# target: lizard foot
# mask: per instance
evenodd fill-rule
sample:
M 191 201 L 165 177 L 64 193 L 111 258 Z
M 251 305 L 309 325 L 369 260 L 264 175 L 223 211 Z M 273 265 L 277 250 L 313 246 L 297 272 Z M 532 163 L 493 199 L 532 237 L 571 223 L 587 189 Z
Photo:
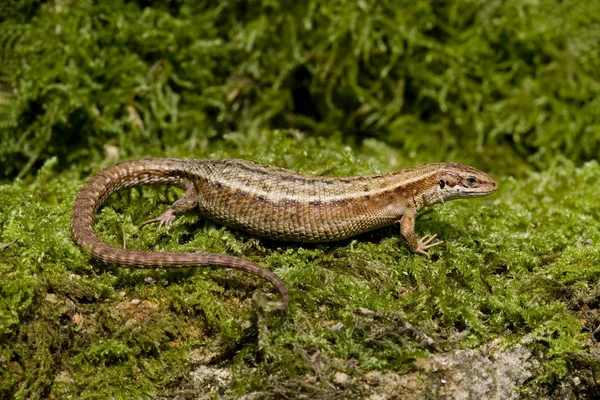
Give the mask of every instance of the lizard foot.
M 140 225 L 140 228 L 148 224 L 155 223 L 159 223 L 159 229 L 163 227 L 169 227 L 172 223 L 176 217 L 172 209 L 170 208 L 169 208 L 159 216 L 159 217 L 148 220 L 144 222 Z
M 427 235 L 419 239 L 415 252 L 429 257 L 427 250 L 444 242 L 440 241 L 434 242 L 432 241 L 436 238 L 437 234 L 432 234 L 434 235 Z

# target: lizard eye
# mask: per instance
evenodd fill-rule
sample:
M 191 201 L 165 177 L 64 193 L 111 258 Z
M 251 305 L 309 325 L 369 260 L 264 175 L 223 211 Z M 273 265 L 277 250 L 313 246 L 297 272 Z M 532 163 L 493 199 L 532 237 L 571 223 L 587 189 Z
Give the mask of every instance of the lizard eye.
M 477 180 L 473 177 L 469 177 L 466 181 L 469 186 L 474 186 L 477 182 Z
M 445 185 L 445 182 L 442 178 L 439 182 L 440 189 L 444 189 Z

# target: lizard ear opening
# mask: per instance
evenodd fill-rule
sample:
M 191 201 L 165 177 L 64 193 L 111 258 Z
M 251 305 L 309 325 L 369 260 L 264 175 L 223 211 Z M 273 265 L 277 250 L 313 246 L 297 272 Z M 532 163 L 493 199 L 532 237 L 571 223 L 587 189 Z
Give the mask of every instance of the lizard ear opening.
M 439 183 L 440 189 L 444 189 L 444 188 L 446 184 L 444 180 L 442 179 L 440 179 Z

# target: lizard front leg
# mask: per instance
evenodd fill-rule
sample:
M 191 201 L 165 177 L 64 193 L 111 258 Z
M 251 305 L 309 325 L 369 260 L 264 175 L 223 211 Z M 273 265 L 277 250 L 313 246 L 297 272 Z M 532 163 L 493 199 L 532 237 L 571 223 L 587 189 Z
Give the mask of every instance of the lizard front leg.
M 159 223 L 159 228 L 165 227 L 169 227 L 175 219 L 177 214 L 182 214 L 196 207 L 198 199 L 198 193 L 195 185 L 191 182 L 186 182 L 186 193 L 184 197 L 177 200 L 166 210 L 158 217 L 146 221 L 141 224 L 140 227 L 152 223 Z
M 413 252 L 429 256 L 427 250 L 442 243 L 442 241 L 433 242 L 437 235 L 427 235 L 417 240 L 414 230 L 415 228 L 416 213 L 412 212 L 406 212 L 400 220 L 400 231 L 401 237 L 406 246 Z

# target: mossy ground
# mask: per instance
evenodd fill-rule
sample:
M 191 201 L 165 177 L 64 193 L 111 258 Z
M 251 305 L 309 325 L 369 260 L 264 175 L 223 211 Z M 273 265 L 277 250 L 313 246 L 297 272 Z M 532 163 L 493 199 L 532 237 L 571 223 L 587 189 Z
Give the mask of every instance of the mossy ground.
M 49 160 L 30 183 L 17 182 L 0 188 L 0 243 L 16 242 L 0 250 L 1 394 L 21 398 L 130 398 L 179 393 L 189 378 L 191 356 L 200 365 L 227 370 L 232 374 L 224 387 L 214 386 L 213 395 L 235 397 L 251 392 L 263 392 L 263 397 L 340 394 L 353 398 L 364 393 L 360 387 L 342 388 L 331 382 L 338 371 L 355 377 L 372 370 L 410 372 L 414 360 L 440 351 L 478 346 L 498 338 L 505 344 L 524 343 L 546 360 L 534 382 L 547 388 L 568 374 L 574 364 L 590 389 L 595 383 L 590 372 L 598 361 L 590 351 L 600 319 L 596 301 L 600 271 L 599 194 L 600 166 L 594 161 L 577 168 L 568 161 L 542 172 L 524 172 L 517 177 L 498 176 L 501 190 L 489 198 L 457 201 L 432 207 L 418 217 L 417 233 L 437 233 L 445 243 L 431 251 L 431 258 L 412 255 L 403 245 L 394 226 L 338 243 L 317 245 L 288 244 L 264 240 L 214 224 L 195 214 L 181 216 L 168 232 L 154 227 L 136 228 L 144 220 L 161 212 L 178 194 L 166 189 L 134 189 L 112 197 L 100 211 L 96 230 L 104 240 L 119 246 L 124 232 L 128 248 L 182 251 L 209 251 L 249 258 L 274 271 L 287 282 L 291 295 L 290 309 L 283 315 L 262 309 L 265 297 L 275 298 L 271 286 L 253 277 L 228 270 L 201 269 L 139 271 L 110 267 L 90 260 L 70 239 L 69 223 L 71 202 L 84 180 L 77 169 L 57 173 Z M 316 174 L 347 175 L 395 169 L 399 154 L 392 148 L 375 141 L 354 150 L 343 146 L 339 140 L 307 138 L 295 131 L 265 131 L 253 137 L 235 133 L 197 157 L 244 157 Z M 115 162 L 107 158 L 102 165 Z

